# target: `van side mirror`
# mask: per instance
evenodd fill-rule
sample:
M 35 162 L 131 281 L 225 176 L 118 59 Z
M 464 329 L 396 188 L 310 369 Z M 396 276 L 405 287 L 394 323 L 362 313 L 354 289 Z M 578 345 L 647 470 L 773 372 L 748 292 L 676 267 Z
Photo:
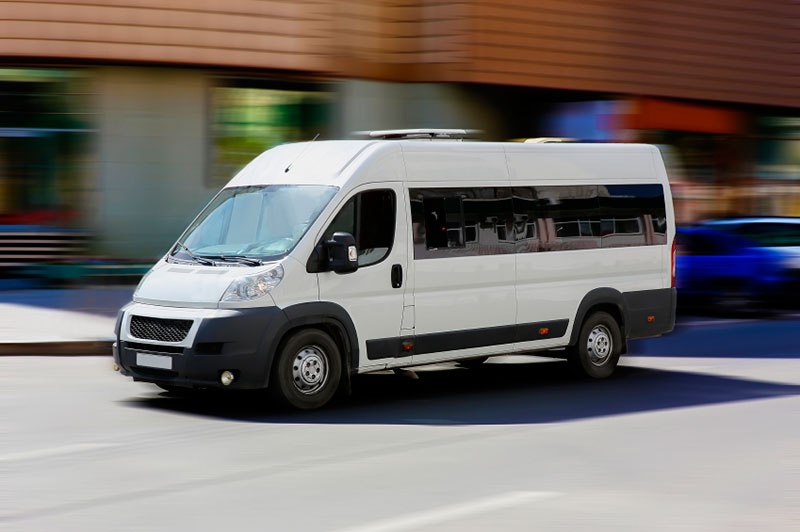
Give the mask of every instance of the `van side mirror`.
M 358 270 L 358 252 L 355 239 L 352 234 L 344 232 L 336 232 L 329 241 L 324 244 L 327 250 L 328 260 L 328 270 L 338 273 L 350 273 Z

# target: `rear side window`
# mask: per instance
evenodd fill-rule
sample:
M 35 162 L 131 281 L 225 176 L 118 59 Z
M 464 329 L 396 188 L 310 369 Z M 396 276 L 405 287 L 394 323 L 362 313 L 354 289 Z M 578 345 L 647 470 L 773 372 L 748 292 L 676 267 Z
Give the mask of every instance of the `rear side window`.
M 358 262 L 360 267 L 367 266 L 380 262 L 387 256 L 393 245 L 396 217 L 396 197 L 392 190 L 381 189 L 361 192 L 349 199 L 336 216 L 324 234 L 324 239 L 329 240 L 335 232 L 346 232 L 352 234 L 355 238 L 359 253 Z
M 664 190 L 661 184 L 630 184 L 626 185 L 559 185 L 516 187 L 494 187 L 451 189 L 410 189 L 414 241 L 414 258 L 419 259 L 460 256 L 608 248 L 667 244 L 667 218 Z

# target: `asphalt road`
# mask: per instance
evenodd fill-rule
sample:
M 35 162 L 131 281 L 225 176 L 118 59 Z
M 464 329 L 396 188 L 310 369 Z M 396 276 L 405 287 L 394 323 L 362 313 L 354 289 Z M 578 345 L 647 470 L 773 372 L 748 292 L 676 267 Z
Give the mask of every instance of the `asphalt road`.
M 270 408 L 259 395 L 174 397 L 113 373 L 109 357 L 0 357 L 0 529 L 14 531 L 77 531 L 222 530 L 372 532 L 407 531 L 800 531 L 800 349 L 795 341 L 800 320 L 768 321 L 689 321 L 668 337 L 635 343 L 613 379 L 596 382 L 573 379 L 562 362 L 532 358 L 494 359 L 476 371 L 441 365 L 420 371 L 418 381 L 386 373 L 359 378 L 354 396 L 320 412 L 296 413 Z

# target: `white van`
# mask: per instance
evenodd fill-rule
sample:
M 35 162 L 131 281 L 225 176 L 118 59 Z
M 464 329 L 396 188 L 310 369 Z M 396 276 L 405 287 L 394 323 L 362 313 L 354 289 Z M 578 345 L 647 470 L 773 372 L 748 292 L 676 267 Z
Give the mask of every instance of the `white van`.
M 628 339 L 657 336 L 673 330 L 675 313 L 675 221 L 668 179 L 659 150 L 650 145 L 463 141 L 464 130 L 405 130 L 373 132 L 367 140 L 320 141 L 283 145 L 264 152 L 233 178 L 197 217 L 168 252 L 141 281 L 130 304 L 121 309 L 116 327 L 115 362 L 122 374 L 172 391 L 182 387 L 248 389 L 267 388 L 278 398 L 297 408 L 319 408 L 348 387 L 354 374 L 447 361 L 479 362 L 493 355 L 560 351 L 580 372 L 599 379 L 612 375 Z

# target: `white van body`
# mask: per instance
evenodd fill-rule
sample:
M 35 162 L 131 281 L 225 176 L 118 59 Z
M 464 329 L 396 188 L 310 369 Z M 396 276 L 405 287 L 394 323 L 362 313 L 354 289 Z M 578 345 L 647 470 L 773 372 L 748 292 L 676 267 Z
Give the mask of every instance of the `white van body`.
M 353 374 L 446 361 L 479 360 L 494 355 L 561 349 L 575 367 L 596 378 L 611 375 L 627 339 L 655 336 L 671 331 L 675 320 L 674 256 L 675 222 L 668 180 L 659 149 L 645 144 L 507 143 L 438 140 L 453 134 L 417 131 L 381 133 L 386 139 L 319 141 L 284 145 L 265 151 L 233 178 L 170 250 L 141 281 L 130 303 L 120 311 L 113 351 L 122 374 L 169 389 L 191 387 L 268 388 L 295 407 L 312 408 L 326 404 Z

